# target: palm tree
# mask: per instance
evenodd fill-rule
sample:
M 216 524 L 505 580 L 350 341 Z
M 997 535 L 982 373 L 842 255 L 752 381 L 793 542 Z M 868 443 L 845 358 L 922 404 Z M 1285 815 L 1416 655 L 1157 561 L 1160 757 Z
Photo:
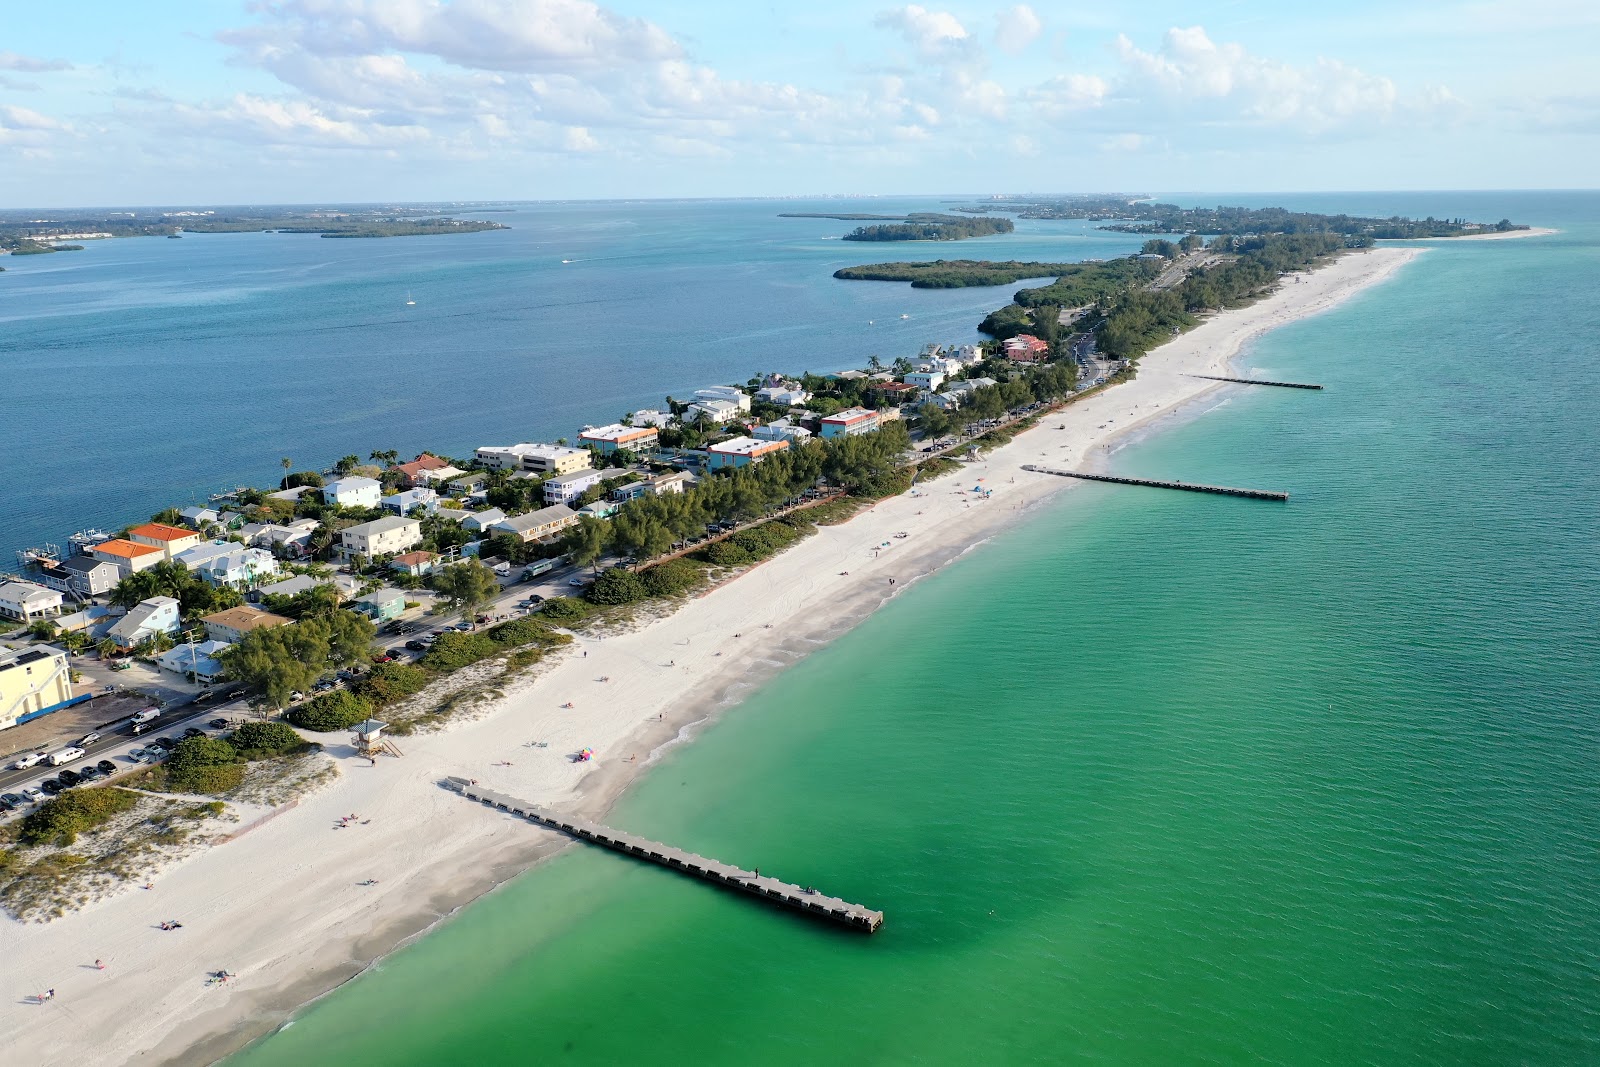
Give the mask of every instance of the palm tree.
M 116 653 L 119 647 L 116 641 L 109 637 L 105 637 L 96 643 L 95 647 L 97 653 L 102 660 L 107 660 Z

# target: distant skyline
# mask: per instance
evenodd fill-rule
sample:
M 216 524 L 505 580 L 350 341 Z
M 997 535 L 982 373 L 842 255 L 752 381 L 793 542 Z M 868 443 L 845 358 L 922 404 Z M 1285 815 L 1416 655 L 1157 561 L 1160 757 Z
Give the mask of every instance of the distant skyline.
M 1059 191 L 1182 189 L 1224 191 L 1593 187 L 1600 158 L 1600 78 L 1591 55 L 1600 34 L 1600 5 L 1562 0 L 1418 3 L 1357 0 L 1308 12 L 1277 3 L 862 4 L 823 0 L 788 5 L 560 0 L 285 0 L 203 3 L 82 1 L 67 5 L 12 3 L 0 40 L 0 203 L 7 207 L 133 204 L 758 196 L 970 190 Z

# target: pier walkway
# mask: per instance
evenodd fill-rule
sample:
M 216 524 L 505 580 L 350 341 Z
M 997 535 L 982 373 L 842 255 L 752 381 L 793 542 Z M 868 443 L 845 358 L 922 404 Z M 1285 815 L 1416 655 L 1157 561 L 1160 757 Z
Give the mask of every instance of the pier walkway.
M 1307 390 L 1321 390 L 1325 387 L 1320 384 L 1297 383 L 1280 381 L 1247 379 L 1232 377 L 1205 375 L 1188 375 L 1197 378 L 1225 382 Z
M 1157 480 L 1075 472 L 1029 464 L 1025 464 L 1022 469 L 1041 474 L 1120 484 L 1133 485 L 1277 501 L 1288 501 L 1289 493 L 1282 491 L 1260 490 L 1161 480 Z
M 784 906 L 867 933 L 876 933 L 883 921 L 883 913 L 802 887 L 765 876 L 579 818 L 558 814 L 457 777 L 448 777 L 442 784 L 463 796 L 577 838 Z

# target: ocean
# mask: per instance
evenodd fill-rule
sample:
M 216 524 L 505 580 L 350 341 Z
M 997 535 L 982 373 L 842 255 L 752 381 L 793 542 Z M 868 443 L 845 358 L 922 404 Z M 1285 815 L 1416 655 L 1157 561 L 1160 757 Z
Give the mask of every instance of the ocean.
M 843 640 L 790 669 L 652 771 L 607 817 L 610 823 L 884 909 L 886 926 L 873 938 L 820 926 L 613 855 L 579 847 L 502 887 L 232 1060 L 236 1067 L 318 1064 L 726 1063 L 1563 1064 L 1600 1061 L 1600 776 L 1595 767 L 1600 681 L 1600 584 L 1593 562 L 1600 503 L 1600 382 L 1591 341 L 1600 315 L 1600 195 L 1504 195 L 1494 212 L 1563 228 L 1550 239 L 1433 245 L 1392 280 L 1332 312 L 1265 335 L 1241 360 L 1251 372 L 1327 384 L 1325 392 L 1230 389 L 1122 447 L 1108 461 L 1116 471 L 1292 490 L 1288 505 L 1108 486 L 1080 487 L 900 596 Z M 1361 197 L 1303 199 L 1359 211 Z
M 231 1060 L 233 1065 L 647 1063 L 1563 1064 L 1600 1062 L 1600 725 L 1600 582 L 1593 562 L 1599 513 L 1600 194 L 1403 194 L 1248 197 L 1312 210 L 1508 217 L 1564 230 L 1530 241 L 1443 243 L 1336 311 L 1267 334 L 1241 358 L 1245 370 L 1328 385 L 1324 392 L 1231 388 L 1125 444 L 1107 462 L 1117 472 L 1291 490 L 1288 505 L 1103 485 L 1081 486 L 902 594 L 842 640 L 788 670 L 651 771 L 606 817 L 609 823 L 883 909 L 886 925 L 874 938 L 818 925 L 594 849 L 573 849 L 490 894 Z M 12 452 L 0 528 L 19 542 L 118 511 L 149 512 L 178 494 L 274 474 L 281 453 L 319 462 L 365 448 L 455 447 L 557 433 L 695 385 L 775 367 L 821 370 L 964 337 L 1008 289 L 934 292 L 825 279 L 836 265 L 914 254 L 822 240 L 850 224 L 766 219 L 770 213 L 829 208 L 745 201 L 729 205 L 541 205 L 559 239 L 533 227 L 440 241 L 324 242 L 339 265 L 299 272 L 271 258 L 300 237 L 248 236 L 204 308 L 160 259 L 236 238 L 106 242 L 93 255 L 151 258 L 107 274 L 104 310 L 83 310 L 89 281 L 0 275 L 0 365 L 20 387 L 3 398 Z M 1091 233 L 1044 236 L 1020 226 L 1016 242 L 915 253 L 1049 257 L 1054 243 L 1107 241 Z M 587 239 L 621 257 L 636 243 L 656 259 L 570 281 L 558 260 L 581 257 Z M 396 308 L 409 288 L 423 310 L 454 300 L 467 317 L 430 325 Z M 46 268 L 94 273 L 89 251 L 47 258 Z M 529 242 L 513 269 L 478 238 Z M 19 280 L 54 292 L 16 312 Z M 200 407 L 154 407 L 199 390 L 213 399 Z M 284 274 L 244 284 L 253 257 Z

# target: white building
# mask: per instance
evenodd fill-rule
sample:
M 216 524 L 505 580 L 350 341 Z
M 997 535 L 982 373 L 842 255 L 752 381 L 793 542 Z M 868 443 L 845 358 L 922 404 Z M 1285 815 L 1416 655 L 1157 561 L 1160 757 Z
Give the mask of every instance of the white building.
M 380 504 L 383 509 L 397 515 L 410 515 L 415 508 L 421 508 L 427 513 L 438 511 L 439 495 L 435 490 L 425 487 L 417 487 L 399 492 L 382 498 Z
M 768 440 L 785 440 L 797 443 L 813 437 L 812 432 L 786 416 L 752 430 L 752 437 Z
M 19 581 L 10 581 L 0 585 L 0 616 L 27 623 L 36 619 L 59 615 L 63 599 L 60 591 L 31 583 Z
M 693 394 L 696 402 L 721 400 L 735 404 L 740 411 L 747 412 L 751 409 L 751 398 L 743 389 L 733 386 L 712 386 L 699 389 Z
M 594 447 L 603 455 L 609 455 L 621 448 L 633 452 L 649 452 L 655 449 L 658 443 L 658 429 L 650 426 L 625 426 L 619 423 L 598 427 L 590 427 L 581 432 L 578 439 L 581 444 Z
M 785 382 L 777 385 L 765 386 L 757 391 L 756 398 L 768 403 L 785 406 L 797 406 L 805 403 L 812 396 L 795 382 Z
M 325 503 L 348 507 L 377 508 L 382 495 L 382 487 L 380 482 L 374 479 L 356 476 L 333 479 L 321 488 L 322 497 Z
M 534 472 L 544 474 L 562 474 L 589 466 L 592 458 L 588 450 L 551 444 L 521 443 L 508 446 L 486 446 L 476 449 L 475 456 L 482 463 L 493 468 Z
M 481 533 L 507 518 L 505 514 L 500 508 L 492 508 L 465 516 L 461 524 L 467 530 Z
M 224 669 L 220 659 L 221 653 L 231 646 L 227 643 L 215 640 L 208 640 L 191 645 L 186 643 L 178 645 L 157 657 L 157 662 L 161 668 L 198 682 L 207 682 L 215 680 L 223 674 Z
M 340 554 L 345 560 L 357 554 L 369 557 L 402 553 L 419 545 L 422 540 L 421 523 L 415 519 L 397 516 L 386 516 L 381 518 L 347 528 L 340 532 Z
M 577 523 L 578 514 L 567 506 L 557 504 L 528 514 L 510 517 L 496 524 L 491 531 L 496 534 L 509 534 L 524 542 L 529 542 L 551 536 Z
M 694 422 L 702 415 L 715 425 L 720 425 L 740 416 L 749 407 L 741 408 L 735 401 L 713 398 L 697 401 L 690 404 L 685 411 L 683 420 L 686 424 Z
M 213 586 L 230 586 L 243 589 L 253 588 L 263 580 L 279 573 L 280 565 L 271 552 L 263 548 L 249 547 L 232 542 L 203 544 L 179 554 L 175 560 Z
M 946 373 L 942 369 L 919 371 L 907 374 L 903 377 L 905 382 L 927 392 L 937 392 L 946 379 Z
M 601 471 L 586 468 L 569 473 L 555 476 L 544 482 L 543 488 L 546 504 L 570 504 L 589 489 L 599 484 L 602 479 Z
M 674 417 L 671 413 L 653 409 L 641 409 L 630 414 L 628 418 L 629 423 L 637 427 L 651 426 L 660 429 L 671 425 Z

